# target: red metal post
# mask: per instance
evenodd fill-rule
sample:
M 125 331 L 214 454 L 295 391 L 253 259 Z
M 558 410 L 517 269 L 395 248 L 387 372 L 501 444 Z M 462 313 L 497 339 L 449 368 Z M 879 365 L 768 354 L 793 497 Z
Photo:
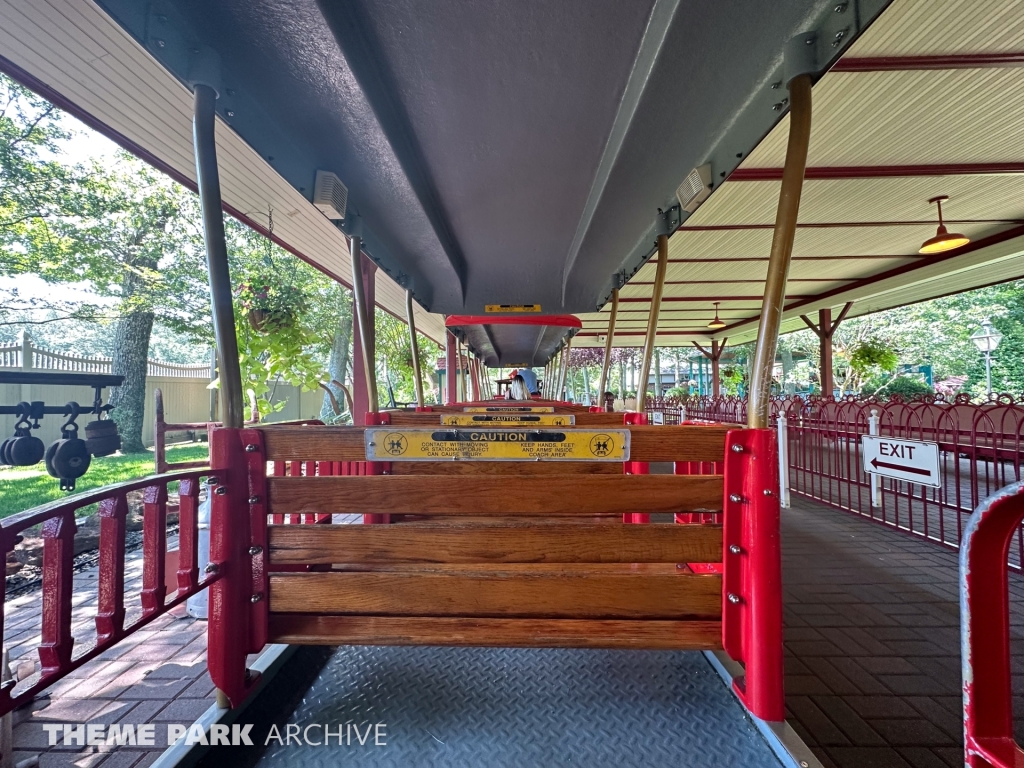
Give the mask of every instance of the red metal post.
M 1024 751 L 1014 742 L 1007 560 L 1011 543 L 1024 517 L 1024 483 L 1018 482 L 999 491 L 984 502 L 971 517 L 964 531 L 960 554 L 960 585 L 965 741 L 965 763 L 972 768 L 1008 768 L 1024 764 Z
M 725 461 L 723 619 L 723 646 L 731 657 L 745 665 L 745 676 L 734 680 L 734 689 L 747 708 L 756 716 L 767 721 L 785 720 L 783 647 L 780 518 L 778 458 L 775 431 L 770 429 L 747 429 L 728 432 Z
M 382 475 L 390 473 L 391 466 L 389 462 L 365 462 L 365 475 Z M 363 515 L 363 524 L 386 524 L 391 522 L 391 515 L 388 513 L 367 513 Z M 368 426 L 373 425 L 386 425 L 390 424 L 390 414 L 385 412 L 366 415 L 366 423 Z
M 211 586 L 208 634 L 208 666 L 211 678 L 233 707 L 243 702 L 257 677 L 246 670 L 246 657 L 250 650 L 250 608 L 254 600 L 261 601 L 267 599 L 264 593 L 257 598 L 253 591 L 251 566 L 249 562 L 250 523 L 248 499 L 248 473 L 241 435 L 244 430 L 223 428 L 213 432 L 210 449 L 213 472 L 210 478 L 212 494 L 211 523 L 211 567 L 222 577 Z
M 360 419 L 362 415 L 370 411 L 369 397 L 364 370 L 362 346 L 363 342 L 357 329 L 353 336 L 352 378 L 353 388 L 353 407 L 352 412 L 354 425 L 360 426 L 364 424 Z M 375 274 L 378 266 L 364 254 L 360 253 L 365 300 L 370 338 L 367 343 L 369 354 L 368 359 L 375 360 L 375 345 L 373 336 L 375 309 Z
M 70 663 L 74 639 L 71 632 L 72 614 L 74 538 L 76 529 L 73 509 L 67 509 L 59 515 L 49 519 L 43 524 L 42 535 L 44 540 L 43 563 L 41 642 L 38 651 L 40 658 L 42 679 L 57 675 Z
M 638 462 L 631 461 L 624 462 L 623 469 L 624 474 L 631 475 L 644 475 L 649 474 L 649 464 L 646 462 Z M 644 425 L 648 423 L 648 419 L 646 413 L 626 413 L 623 417 L 625 425 Z M 623 523 L 650 523 L 650 513 L 623 513 Z
M 445 379 L 445 390 L 444 401 L 445 405 L 454 405 L 457 400 L 457 378 L 458 372 L 457 349 L 456 337 L 449 331 L 446 331 L 446 356 Z
M 121 636 L 124 626 L 125 613 L 124 602 L 124 580 L 126 518 L 129 510 L 126 495 L 120 494 L 113 498 L 102 501 L 99 508 L 100 532 L 100 547 L 97 622 L 97 643 L 102 643 Z
M 269 564 L 267 553 L 268 541 L 267 525 L 268 507 L 267 501 L 266 460 L 263 430 L 247 429 L 240 432 L 247 475 L 247 503 L 250 534 L 245 555 L 251 566 L 250 580 L 252 596 L 249 603 L 251 613 L 249 653 L 258 653 L 267 642 L 268 630 L 268 608 L 269 582 L 267 573 Z M 307 471 L 312 470 L 307 464 Z
M 179 555 L 177 575 L 178 595 L 182 595 L 194 588 L 198 582 L 198 559 L 197 536 L 199 496 L 199 484 L 197 480 L 188 479 L 180 481 L 179 490 Z
M 163 608 L 166 593 L 165 573 L 166 563 L 166 522 L 167 488 L 165 484 L 147 487 L 144 492 L 143 549 L 143 586 L 141 597 L 144 617 L 159 611 Z

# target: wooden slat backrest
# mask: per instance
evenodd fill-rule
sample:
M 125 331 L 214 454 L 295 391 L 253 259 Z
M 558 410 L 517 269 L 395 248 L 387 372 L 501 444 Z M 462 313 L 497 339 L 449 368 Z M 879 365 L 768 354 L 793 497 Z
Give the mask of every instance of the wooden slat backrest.
M 726 432 L 737 427 L 728 425 L 630 426 L 617 427 L 631 432 L 630 460 L 640 462 L 703 461 L 712 462 L 724 460 Z M 284 426 L 260 425 L 265 437 L 267 459 L 284 460 L 365 461 L 364 428 L 337 426 Z M 563 431 L 571 428 L 557 428 Z
M 550 522 L 542 524 L 517 522 L 488 525 L 463 524 L 276 526 L 269 527 L 269 549 L 271 565 L 306 564 L 485 563 L 582 563 L 586 562 L 649 563 L 719 562 L 722 558 L 722 530 L 720 526 L 656 524 L 640 526 L 620 523 Z
M 404 570 L 393 565 L 379 570 L 351 570 L 316 573 L 270 574 L 270 611 L 276 613 L 306 613 L 344 615 L 382 615 L 395 616 L 614 619 L 717 619 L 722 615 L 722 576 L 680 573 L 674 564 L 623 564 L 521 564 L 478 566 L 441 565 Z
M 267 479 L 269 508 L 275 514 L 314 514 L 388 513 L 432 515 L 528 515 L 532 516 L 613 514 L 639 511 L 671 513 L 720 510 L 722 506 L 722 477 L 710 475 L 626 475 L 522 476 L 510 487 L 499 487 L 487 476 L 462 476 L 456 483 L 444 475 L 404 476 L 377 475 L 348 477 L 272 477 Z

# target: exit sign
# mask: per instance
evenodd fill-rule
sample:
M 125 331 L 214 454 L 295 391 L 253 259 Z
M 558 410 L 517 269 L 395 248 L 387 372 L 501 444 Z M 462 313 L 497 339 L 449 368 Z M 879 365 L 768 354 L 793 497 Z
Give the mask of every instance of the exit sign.
M 865 472 L 893 479 L 934 487 L 940 487 L 939 464 L 939 449 L 937 443 L 868 435 L 862 435 L 863 468 Z

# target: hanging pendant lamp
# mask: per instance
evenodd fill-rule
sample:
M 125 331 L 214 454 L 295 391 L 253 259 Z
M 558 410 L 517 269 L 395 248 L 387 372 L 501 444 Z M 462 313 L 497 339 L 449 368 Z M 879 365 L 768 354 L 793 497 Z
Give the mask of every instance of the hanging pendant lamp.
M 718 308 L 720 303 L 717 301 L 712 303 L 715 307 L 715 316 L 713 320 L 706 326 L 710 329 L 719 329 L 725 327 L 726 323 L 719 318 Z
M 929 203 L 936 203 L 938 211 L 939 225 L 935 236 L 926 240 L 919 249 L 919 254 L 932 254 L 941 253 L 968 244 L 971 240 L 962 234 L 954 233 L 949 233 L 943 222 L 941 203 L 949 198 L 945 195 L 930 198 Z

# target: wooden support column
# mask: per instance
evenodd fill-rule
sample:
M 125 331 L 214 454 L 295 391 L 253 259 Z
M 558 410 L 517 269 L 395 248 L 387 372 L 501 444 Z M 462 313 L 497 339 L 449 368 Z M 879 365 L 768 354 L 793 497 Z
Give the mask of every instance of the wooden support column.
M 725 348 L 727 342 L 727 338 L 723 338 L 720 342 L 717 340 L 712 340 L 712 345 L 710 351 L 695 341 L 692 342 L 711 363 L 712 379 L 712 396 L 716 397 L 720 396 L 720 366 L 719 362 Z
M 457 348 L 456 338 L 451 331 L 446 331 L 446 355 L 445 378 L 445 386 L 444 401 L 445 405 L 454 405 L 457 400 L 457 364 L 456 360 Z
M 831 308 L 823 308 L 819 310 L 818 324 L 813 323 L 805 314 L 800 316 L 806 325 L 818 336 L 820 343 L 820 352 L 819 371 L 821 391 L 822 396 L 832 396 L 834 392 L 833 351 L 832 340 L 835 332 L 852 307 L 854 302 L 847 302 L 834 322 L 831 317 Z
M 612 299 L 612 303 L 609 320 L 608 330 L 605 345 L 605 350 L 603 363 L 598 390 L 598 394 L 599 402 L 603 404 L 604 400 L 604 393 L 607 387 L 607 381 L 610 368 L 611 360 L 610 360 L 617 317 L 619 298 L 619 288 L 613 290 Z
M 353 425 L 364 427 L 367 413 L 379 412 L 375 363 L 375 274 L 378 266 L 362 253 L 360 237 L 350 237 L 350 249 L 352 264 L 355 322 L 356 330 L 353 341 Z

